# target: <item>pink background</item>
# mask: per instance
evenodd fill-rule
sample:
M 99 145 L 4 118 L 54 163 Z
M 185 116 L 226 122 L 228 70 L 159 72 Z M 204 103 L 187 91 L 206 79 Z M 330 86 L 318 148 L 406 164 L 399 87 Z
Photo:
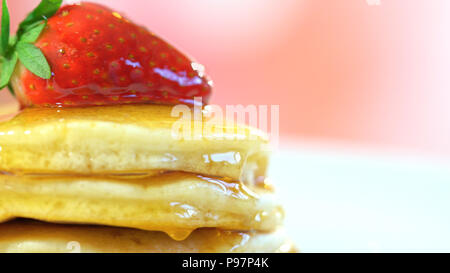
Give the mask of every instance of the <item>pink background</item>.
M 391 149 L 401 149 L 450 157 L 450 0 L 381 0 L 381 5 L 369 5 L 366 0 L 324 1 L 282 0 L 126 0 L 95 1 L 102 2 L 126 14 L 136 22 L 144 25 L 186 51 L 204 65 L 215 83 L 214 104 L 280 104 L 282 139 L 294 139 L 335 140 Z M 9 0 L 14 26 L 40 1 L 36 0 Z M 5 90 L 0 95 L 2 103 L 0 114 L 11 110 L 15 105 Z

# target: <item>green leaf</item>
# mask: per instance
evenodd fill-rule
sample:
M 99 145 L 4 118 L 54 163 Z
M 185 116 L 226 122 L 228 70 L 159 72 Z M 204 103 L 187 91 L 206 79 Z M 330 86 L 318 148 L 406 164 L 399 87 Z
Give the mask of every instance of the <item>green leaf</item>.
M 8 50 L 9 43 L 10 29 L 10 18 L 9 11 L 8 9 L 6 0 L 3 0 L 2 4 L 2 8 L 1 29 L 1 52 L 2 54 L 6 54 Z
M 9 46 L 10 48 L 15 46 L 15 45 L 17 41 L 17 36 L 15 35 L 11 36 L 10 37 L 9 42 Z
M 0 79 L 0 89 L 2 89 L 8 85 L 11 77 L 13 73 L 18 60 L 18 57 L 16 53 L 13 53 L 10 59 L 4 59 L 4 60 L 2 64 Z
M 40 4 L 31 12 L 19 26 L 18 34 L 20 35 L 24 32 L 27 27 L 35 23 L 36 22 L 47 19 L 55 14 L 61 5 L 63 0 L 42 0 Z
M 33 45 L 28 43 L 19 42 L 16 46 L 16 51 L 21 62 L 27 69 L 37 76 L 46 79 L 50 79 L 51 75 L 51 70 L 49 65 L 44 55 L 40 49 Z
M 35 26 L 29 30 L 26 31 L 20 38 L 20 42 L 29 43 L 34 43 L 38 38 L 45 27 L 46 26 L 46 22 L 42 23 L 40 23 Z

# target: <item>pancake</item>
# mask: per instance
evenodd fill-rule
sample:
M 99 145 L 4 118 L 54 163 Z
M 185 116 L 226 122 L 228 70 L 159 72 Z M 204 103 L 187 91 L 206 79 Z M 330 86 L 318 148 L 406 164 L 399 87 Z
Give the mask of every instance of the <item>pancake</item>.
M 156 231 L 164 231 L 176 240 L 183 240 L 196 228 L 210 227 L 233 230 L 255 230 L 268 232 L 277 228 L 283 220 L 283 211 L 270 191 L 256 188 L 252 189 L 241 183 L 222 180 L 189 173 L 172 172 L 139 179 L 121 179 L 105 177 L 30 176 L 0 175 L 0 221 L 5 221 L 17 217 L 30 218 L 49 222 L 94 224 L 125 227 Z
M 14 118 L 6 122 L 0 123 L 0 171 L 24 174 L 36 173 L 43 174 L 81 174 L 85 175 L 112 174 L 152 174 L 167 170 L 191 172 L 211 176 L 226 177 L 251 183 L 257 178 L 265 175 L 268 162 L 267 138 L 259 130 L 244 126 L 225 125 L 213 122 L 205 116 L 202 122 L 186 125 L 178 117 L 171 117 L 173 107 L 158 105 L 118 105 L 112 106 L 77 108 L 26 108 Z M 203 129 L 196 125 L 203 125 Z
M 132 252 L 157 253 L 193 253 L 204 252 L 211 253 L 218 252 L 222 253 L 229 252 L 294 252 L 295 249 L 282 230 L 271 233 L 243 232 L 233 231 L 223 231 L 216 229 L 201 229 L 194 231 L 185 241 L 175 241 L 162 232 L 136 230 L 132 229 L 97 226 L 65 225 L 51 224 L 25 220 L 16 221 L 0 224 L 0 252 L 13 253 L 28 253 L 45 252 L 50 253 L 86 252 L 91 253 L 95 252 L 122 253 Z

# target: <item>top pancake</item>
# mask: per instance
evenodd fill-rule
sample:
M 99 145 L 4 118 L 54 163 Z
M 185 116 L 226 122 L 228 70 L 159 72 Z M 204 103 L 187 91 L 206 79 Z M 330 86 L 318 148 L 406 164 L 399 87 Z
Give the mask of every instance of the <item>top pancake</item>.
M 188 124 L 182 123 L 179 116 L 171 116 L 173 107 L 158 105 L 118 105 L 81 108 L 27 108 L 9 121 L 0 123 L 0 171 L 24 174 L 81 174 L 86 175 L 103 174 L 151 174 L 163 171 L 182 171 L 229 178 L 246 182 L 253 182 L 258 177 L 265 175 L 268 159 L 267 138 L 258 130 L 247 127 L 212 123 L 203 115 L 203 122 Z M 197 130 L 199 124 L 203 125 L 203 129 Z

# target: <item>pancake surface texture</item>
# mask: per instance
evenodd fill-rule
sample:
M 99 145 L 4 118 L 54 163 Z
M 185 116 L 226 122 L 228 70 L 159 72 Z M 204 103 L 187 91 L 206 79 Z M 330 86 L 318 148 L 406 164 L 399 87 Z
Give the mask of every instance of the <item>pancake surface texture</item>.
M 284 215 L 283 211 L 271 192 L 263 189 L 247 187 L 242 183 L 226 181 L 189 173 L 172 172 L 139 179 L 115 179 L 107 177 L 30 176 L 0 175 L 0 221 L 5 221 L 17 217 L 29 218 L 51 222 L 66 223 L 83 223 L 135 228 L 146 230 L 164 231 L 176 240 L 184 240 L 194 229 L 208 227 L 235 230 L 254 230 L 267 232 L 275 230 L 282 222 Z
M 6 122 L 0 123 L 0 171 L 24 174 L 30 173 L 47 174 L 81 174 L 85 175 L 139 173 L 153 173 L 166 170 L 191 172 L 210 176 L 229 177 L 236 181 L 253 182 L 257 178 L 265 175 L 268 162 L 268 144 L 266 136 L 256 129 L 244 126 L 229 125 L 216 122 L 205 116 L 201 122 L 183 123 L 180 114 L 172 116 L 173 107 L 158 105 L 119 105 L 111 106 L 76 108 L 26 108 L 14 118 Z

